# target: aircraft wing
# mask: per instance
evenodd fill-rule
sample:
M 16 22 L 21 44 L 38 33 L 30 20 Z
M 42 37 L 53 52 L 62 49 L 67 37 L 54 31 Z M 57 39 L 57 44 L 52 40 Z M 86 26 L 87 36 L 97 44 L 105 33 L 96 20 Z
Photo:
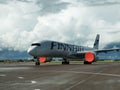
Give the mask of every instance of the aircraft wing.
M 94 51 L 98 54 L 99 53 L 106 53 L 112 51 L 120 51 L 120 48 L 115 48 L 111 49 L 106 49 L 96 50 Z
M 95 50 L 84 51 L 80 51 L 69 54 L 72 56 L 83 57 L 84 57 L 84 55 L 88 52 L 92 52 L 96 54 L 103 53 L 107 53 L 113 51 L 118 51 L 116 52 L 120 51 L 120 48 L 114 48 L 116 49 L 112 48 L 114 49 L 107 49 Z

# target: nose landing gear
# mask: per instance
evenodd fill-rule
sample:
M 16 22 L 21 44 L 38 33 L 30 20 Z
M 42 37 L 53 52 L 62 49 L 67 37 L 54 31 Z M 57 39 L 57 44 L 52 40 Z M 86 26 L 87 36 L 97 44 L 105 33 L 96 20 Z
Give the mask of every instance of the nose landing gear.
M 35 61 L 35 65 L 37 66 L 40 65 L 39 58 L 38 57 L 34 57 Z

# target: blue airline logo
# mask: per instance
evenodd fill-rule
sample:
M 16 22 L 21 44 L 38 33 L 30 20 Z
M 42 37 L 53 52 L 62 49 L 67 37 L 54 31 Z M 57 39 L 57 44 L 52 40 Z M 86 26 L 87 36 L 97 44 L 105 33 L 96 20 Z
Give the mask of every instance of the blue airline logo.
M 67 51 L 74 51 L 75 52 L 80 51 L 84 51 L 84 47 L 80 46 L 73 45 L 61 43 L 55 42 L 51 42 L 51 48 L 52 50 L 55 49 Z

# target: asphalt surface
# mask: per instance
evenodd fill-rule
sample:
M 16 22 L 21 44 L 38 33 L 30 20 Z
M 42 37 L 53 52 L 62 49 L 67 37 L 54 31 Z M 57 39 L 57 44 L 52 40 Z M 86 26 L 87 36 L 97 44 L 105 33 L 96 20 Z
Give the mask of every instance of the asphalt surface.
M 98 64 L 100 63 L 90 65 L 74 64 L 67 65 L 55 64 L 49 64 L 38 66 L 34 66 L 34 64 L 32 63 L 16 63 L 12 64 L 0 64 L 0 90 L 119 90 L 120 88 L 120 63 L 106 63 Z

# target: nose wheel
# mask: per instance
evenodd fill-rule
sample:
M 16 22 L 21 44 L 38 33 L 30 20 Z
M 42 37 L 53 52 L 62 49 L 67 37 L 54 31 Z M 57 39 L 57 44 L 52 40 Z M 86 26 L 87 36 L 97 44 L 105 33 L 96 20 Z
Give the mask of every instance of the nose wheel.
M 40 65 L 39 58 L 38 57 L 34 57 L 35 61 L 36 61 L 35 64 L 36 66 Z
M 40 65 L 40 62 L 35 62 L 35 65 Z

